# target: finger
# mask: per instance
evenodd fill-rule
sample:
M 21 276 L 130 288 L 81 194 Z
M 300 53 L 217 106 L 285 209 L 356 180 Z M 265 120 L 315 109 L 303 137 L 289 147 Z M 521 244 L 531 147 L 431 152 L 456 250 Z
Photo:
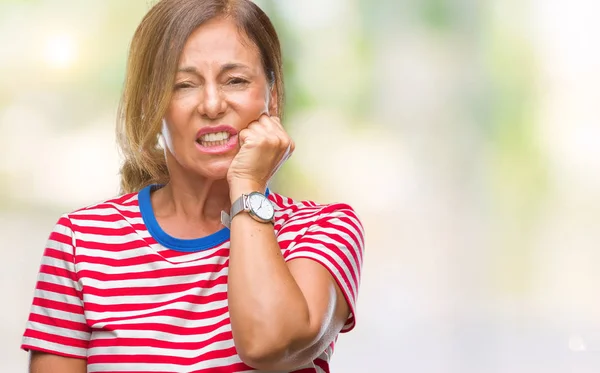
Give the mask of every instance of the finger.
M 294 146 L 292 140 L 283 127 L 279 118 L 275 116 L 268 117 L 270 116 L 262 115 L 258 121 L 264 130 L 266 135 L 271 136 L 276 136 L 280 145 L 284 146 L 288 148 L 291 142 L 291 149 L 293 152 Z
M 238 140 L 240 147 L 248 143 L 249 137 L 251 137 L 252 136 L 251 131 L 250 129 L 246 128 L 239 131 L 238 136 Z
M 273 129 L 277 127 L 277 126 L 273 120 L 272 118 L 265 114 L 263 114 L 258 118 L 257 122 L 259 123 L 263 126 L 268 129 Z

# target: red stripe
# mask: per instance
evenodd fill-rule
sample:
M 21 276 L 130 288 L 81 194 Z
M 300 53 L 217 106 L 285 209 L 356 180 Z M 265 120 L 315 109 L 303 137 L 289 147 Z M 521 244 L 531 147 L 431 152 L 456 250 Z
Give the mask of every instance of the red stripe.
M 64 278 L 73 281 L 75 278 L 75 274 L 72 272 L 64 268 L 57 267 L 49 265 L 42 264 L 40 267 L 40 273 L 47 274 L 53 276 Z
M 227 349 L 210 351 L 192 358 L 187 358 L 171 356 L 157 355 L 93 355 L 88 358 L 88 365 L 97 364 L 101 365 L 108 364 L 138 364 L 141 362 L 148 364 L 172 364 L 176 365 L 187 366 L 202 362 L 209 361 L 215 359 L 226 358 L 237 355 L 235 348 L 233 347 Z
M 311 238 L 305 237 L 298 246 L 294 247 L 292 255 L 297 252 L 300 256 L 302 252 L 311 252 L 323 257 L 340 272 L 343 280 L 348 286 L 351 292 L 353 288 L 352 284 L 356 285 L 353 287 L 357 288 L 358 282 L 358 274 L 354 272 L 353 268 L 343 251 L 339 249 L 336 245 Z M 320 250 L 313 247 L 322 246 L 334 253 L 336 253 L 339 259 L 333 257 L 325 250 Z M 346 271 L 343 270 L 345 266 L 352 277 L 351 282 L 346 275 Z M 306 243 L 316 245 L 309 247 L 305 246 Z M 339 262 L 340 258 L 342 260 L 344 267 L 342 267 Z M 352 299 L 355 299 L 355 295 L 353 291 L 352 295 Z
M 329 363 L 328 362 L 321 359 L 315 359 L 314 362 L 315 366 L 316 365 L 326 373 L 330 373 L 329 367 Z
M 36 288 L 42 290 L 51 292 L 63 295 L 67 295 L 75 297 L 80 298 L 79 292 L 75 289 L 71 287 L 61 285 L 47 282 L 43 281 L 38 281 Z
M 127 209 L 120 209 L 126 205 L 124 205 L 118 201 L 113 200 L 100 203 L 82 210 L 79 210 L 74 213 L 69 215 L 77 215 L 77 213 L 86 211 L 91 211 L 99 209 L 115 210 L 115 211 L 124 216 L 127 216 L 127 214 L 140 214 L 137 209 L 132 212 Z
M 53 350 L 35 345 L 27 344 L 22 344 L 20 348 L 26 351 L 36 351 L 49 353 L 55 355 L 56 355 L 73 358 L 84 359 L 84 361 L 87 357 L 87 356 L 71 354 L 62 352 L 62 351 Z
M 229 318 L 225 318 L 217 323 L 195 327 L 187 327 L 171 325 L 163 323 L 150 322 L 130 324 L 121 323 L 115 324 L 109 324 L 101 329 L 105 330 L 154 331 L 169 333 L 181 336 L 191 336 L 195 335 L 198 336 L 211 333 L 222 327 L 230 324 Z M 135 338 L 136 342 L 132 344 L 128 343 L 125 345 L 130 346 L 145 346 L 150 342 L 145 342 L 141 339 Z M 93 346 L 111 346 L 113 343 L 106 342 L 99 342 L 100 344 Z M 157 343 L 167 343 L 164 342 L 153 340 Z M 123 341 L 124 339 L 120 337 L 119 341 Z M 102 339 L 102 341 L 106 341 L 108 340 Z
M 343 232 L 353 239 L 353 240 L 359 247 L 363 246 L 359 243 L 365 242 L 363 237 L 361 228 L 357 226 L 353 223 L 351 219 L 346 217 L 336 217 L 338 218 L 327 219 L 329 220 L 319 222 L 319 226 L 326 228 L 331 228 L 341 232 Z M 333 220 L 338 220 L 347 224 L 353 227 L 358 233 L 359 237 L 355 237 L 357 235 L 348 228 L 341 224 L 336 224 L 331 221 Z
M 106 312 L 119 312 L 142 311 L 148 311 L 149 309 L 156 308 L 178 302 L 185 302 L 197 305 L 207 305 L 214 302 L 222 301 L 227 299 L 227 292 L 224 291 L 207 296 L 193 295 L 185 295 L 168 301 L 148 303 L 99 304 L 88 302 L 86 302 L 86 310 L 99 313 Z M 106 302 L 110 302 L 109 298 Z
M 227 372 L 239 372 L 244 371 L 255 370 L 242 362 L 234 364 L 217 368 L 213 367 L 205 369 L 197 370 L 190 371 L 190 373 L 204 373 Z M 171 371 L 160 371 L 156 370 L 148 371 L 140 371 L 136 370 L 135 373 L 174 373 Z M 111 370 L 110 373 L 134 373 L 130 370 L 125 371 L 121 370 Z
M 184 371 L 186 366 L 207 361 L 209 368 L 197 370 L 196 373 L 214 372 L 218 367 L 209 360 L 236 356 L 235 348 L 213 351 L 188 358 L 175 358 L 164 352 L 165 356 L 153 355 L 153 348 L 195 351 L 204 348 L 210 349 L 215 343 L 232 340 L 231 331 L 224 332 L 208 338 L 209 334 L 229 326 L 228 307 L 223 305 L 227 299 L 227 292 L 223 291 L 209 295 L 201 295 L 203 290 L 227 284 L 227 275 L 223 274 L 214 279 L 182 283 L 176 281 L 176 277 L 224 273 L 228 265 L 229 249 L 221 246 L 202 254 L 181 252 L 167 249 L 156 251 L 149 247 L 157 242 L 151 237 L 137 236 L 140 232 L 144 235 L 147 228 L 141 223 L 131 224 L 131 219 L 141 220 L 136 192 L 72 213 L 73 223 L 63 215 L 49 240 L 62 245 L 65 251 L 49 248 L 45 252 L 46 257 L 64 261 L 64 266 L 43 264 L 39 271 L 59 279 L 82 280 L 85 294 L 100 297 L 96 302 L 85 301 L 85 311 L 97 313 L 98 320 L 87 319 L 87 324 L 48 316 L 43 312 L 30 314 L 30 321 L 72 330 L 88 332 L 96 325 L 110 337 L 112 331 L 129 331 L 123 335 L 134 338 L 111 338 L 95 340 L 89 344 L 101 351 L 108 347 L 123 348 L 123 355 L 92 355 L 87 364 L 104 366 L 115 373 L 124 372 L 129 368 L 156 372 L 149 367 L 153 362 L 179 365 Z M 364 229 L 350 206 L 342 204 L 320 205 L 312 201 L 295 201 L 272 192 L 270 198 L 276 206 L 277 216 L 275 230 L 279 238 L 287 232 L 294 238 L 280 242 L 284 257 L 308 258 L 320 262 L 331 271 L 334 267 L 341 275 L 333 275 L 353 312 L 364 249 Z M 86 348 L 87 342 L 62 335 L 26 330 L 26 336 L 67 346 Z M 54 309 L 81 315 L 85 312 L 81 304 L 71 304 L 34 297 L 34 305 L 45 308 L 51 316 Z M 163 332 L 175 335 L 198 336 L 190 342 L 182 342 L 175 337 L 167 341 L 154 338 L 135 338 L 139 330 Z M 82 298 L 80 293 L 73 287 L 38 281 L 38 289 Z M 86 241 L 78 240 L 75 246 L 89 249 L 88 255 L 73 255 L 71 230 L 81 234 L 95 235 Z M 204 320 L 216 317 L 226 318 L 210 325 L 191 327 L 184 320 Z M 246 365 L 240 362 L 221 368 L 225 371 L 252 370 Z M 145 355 L 126 355 L 128 347 L 149 347 Z M 101 241 L 129 234 L 127 242 L 113 244 Z M 313 228 L 317 233 L 326 235 L 328 239 L 317 239 L 309 232 L 302 237 L 298 233 Z M 105 265 L 123 273 L 109 274 L 97 269 L 93 265 Z M 160 322 L 136 323 L 140 317 L 160 316 Z M 140 301 L 145 303 L 111 304 L 112 299 L 123 295 L 127 302 Z M 314 364 L 329 373 L 328 361 L 317 359 Z M 157 286 L 135 286 L 135 280 L 148 280 Z M 138 248 L 140 253 L 131 258 L 119 258 L 132 253 L 119 253 Z M 140 266 L 145 270 L 139 273 L 131 273 L 128 266 Z M 183 293 L 174 300 L 163 301 L 165 295 Z M 183 326 L 174 326 L 168 318 L 180 318 Z M 349 329 L 354 324 L 354 313 L 346 322 L 345 328 Z M 296 370 L 295 373 L 315 373 L 315 368 Z M 183 302 L 175 309 L 156 311 L 160 307 L 173 308 L 176 302 Z M 114 223 L 107 227 L 97 227 L 94 222 Z M 119 281 L 133 281 L 134 286 L 123 286 Z M 334 229 L 334 233 L 317 232 L 323 228 Z M 292 242 L 298 245 L 296 250 L 286 250 Z M 73 263 L 77 263 L 78 273 L 69 270 Z M 169 258 L 177 258 L 177 263 L 166 264 Z M 105 209 L 108 215 L 99 215 L 97 209 Z M 119 317 L 123 312 L 132 312 L 133 316 Z M 186 260 L 195 264 L 188 267 L 182 265 Z M 168 279 L 176 283 L 166 285 L 162 279 Z M 100 282 L 90 287 L 88 279 Z M 357 271 L 349 264 L 353 259 L 356 263 Z M 307 253 L 315 253 L 319 258 L 308 257 Z M 164 262 L 164 269 L 153 269 Z M 113 317 L 107 318 L 107 313 L 113 313 Z M 124 206 L 132 207 L 128 212 Z
M 126 286 L 118 286 L 106 288 L 105 289 L 89 285 L 85 285 L 84 290 L 86 294 L 102 297 L 131 296 L 154 295 L 163 295 L 174 294 L 183 292 L 196 290 L 209 289 L 219 285 L 227 285 L 227 275 L 222 275 L 222 276 L 209 280 L 200 280 L 188 283 L 179 283 L 166 285 L 150 286 L 134 286 L 130 285 Z
M 69 303 L 65 303 L 39 297 L 35 297 L 33 301 L 33 305 L 34 305 L 51 310 L 53 309 L 82 315 L 84 312 L 83 306 Z
M 327 237 L 339 245 L 333 245 L 338 249 L 333 252 L 335 252 L 342 255 L 339 256 L 345 261 L 344 263 L 349 266 L 351 266 L 347 268 L 352 268 L 351 263 L 346 254 L 346 253 L 350 253 L 353 259 L 356 264 L 357 269 L 360 270 L 362 262 L 362 256 L 361 254 L 363 245 L 360 242 L 356 241 L 351 242 L 346 239 L 346 237 L 333 233 L 328 233 L 321 231 L 313 231 L 312 234 L 317 235 L 323 235 Z M 319 238 L 314 237 L 315 241 L 326 242 Z M 312 239 L 311 235 L 307 235 L 302 241 L 306 240 L 308 238 Z M 334 225 L 330 226 L 335 229 L 340 229 Z M 345 247 L 347 250 L 342 249 L 339 246 Z M 357 251 L 354 247 L 358 247 Z M 321 226 L 325 227 L 325 225 L 321 225 Z M 333 244 L 330 241 L 329 244 Z M 352 239 L 353 235 L 350 236 Z
M 117 339 L 107 338 L 101 338 L 90 341 L 89 348 L 101 348 L 117 346 L 136 347 L 146 347 L 149 349 L 155 348 L 176 350 L 181 351 L 195 351 L 209 347 L 214 344 L 231 340 L 232 339 L 232 335 L 231 331 L 226 331 L 215 335 L 208 339 L 195 342 L 179 342 L 176 337 L 169 341 L 165 340 L 161 340 L 154 338 L 123 338 L 121 337 Z
M 66 235 L 62 233 L 53 230 L 49 236 L 49 241 L 53 241 L 70 246 L 72 246 L 72 238 L 70 235 Z
M 31 329 L 26 329 L 24 336 L 27 337 L 37 339 L 71 347 L 87 349 L 88 345 L 88 341 L 59 335 L 55 334 L 51 334 Z
M 254 370 L 254 369 L 247 365 L 241 362 L 239 363 L 238 363 L 222 367 L 223 369 L 216 370 L 215 368 L 210 368 L 199 370 L 195 370 L 190 373 L 213 373 L 218 371 L 227 372 L 236 372 Z
M 186 267 L 175 267 L 156 269 L 152 271 L 140 272 L 111 273 L 109 274 L 91 270 L 83 269 L 78 272 L 81 278 L 89 278 L 101 281 L 117 281 L 143 279 L 162 279 L 170 277 L 183 276 L 190 276 L 200 274 L 215 273 L 220 273 L 228 266 L 228 262 L 224 263 L 203 264 Z
M 134 265 L 149 264 L 159 262 L 164 262 L 164 258 L 160 255 L 148 247 L 148 244 L 142 240 L 133 241 L 116 244 L 110 244 L 77 240 L 79 248 L 93 249 L 105 252 L 113 252 L 125 250 L 142 249 L 146 249 L 147 254 L 128 258 L 108 258 L 100 256 L 78 254 L 77 259 L 77 263 L 84 263 L 97 264 L 115 267 L 136 266 Z M 229 253 L 229 248 L 223 248 L 201 259 L 207 261 L 215 257 L 228 257 Z
M 71 217 L 72 223 L 73 228 L 78 228 L 83 226 L 76 223 L 79 221 L 85 221 L 89 222 L 93 221 L 112 222 L 124 222 L 123 215 L 114 212 L 106 215 L 102 215 L 90 213 L 78 213 Z M 133 224 L 130 226 L 137 227 L 141 227 L 144 231 L 146 227 L 142 224 Z M 137 218 L 141 218 L 141 216 L 138 211 L 138 214 Z M 73 230 L 79 231 L 79 229 L 75 229 Z
M 99 250 L 107 252 L 118 252 L 127 250 L 138 249 L 148 247 L 148 243 L 144 239 L 140 238 L 141 239 L 118 243 L 111 243 L 91 241 L 77 239 L 77 248 L 94 249 Z M 77 255 L 77 261 L 82 263 L 81 255 Z M 88 261 L 90 258 L 84 256 Z
M 45 325 L 58 327 L 70 330 L 86 332 L 90 332 L 90 329 L 87 324 L 76 322 L 55 317 L 48 317 L 48 316 L 35 313 L 30 313 L 29 321 L 33 322 L 37 322 Z
M 73 263 L 73 255 L 70 253 L 60 250 L 53 248 L 47 247 L 44 252 L 44 257 L 56 259 L 62 261 L 64 261 L 68 263 Z
M 111 236 L 123 236 L 131 234 L 135 234 L 136 232 L 131 226 L 117 227 L 112 228 L 106 227 L 81 226 L 80 226 L 77 227 L 77 232 L 83 234 L 98 235 L 110 237 Z
M 286 226 L 298 224 L 298 222 L 293 222 L 295 221 L 292 219 L 303 220 L 307 219 L 308 224 L 313 223 L 316 217 L 320 214 L 321 210 L 317 208 L 313 210 L 309 211 L 303 211 L 297 208 L 291 211 L 287 211 L 278 216 L 278 221 L 283 221 Z M 303 222 L 299 224 L 304 224 Z
M 152 312 L 148 313 L 144 313 L 144 317 L 149 317 L 158 316 L 178 318 L 186 320 L 201 320 L 219 317 L 228 312 L 228 307 L 227 306 L 199 312 L 177 309 L 170 309 Z M 122 321 L 138 319 L 140 315 L 132 315 L 134 316 L 123 317 L 121 316 L 109 318 L 104 317 L 100 320 L 88 318 L 88 323 L 93 326 L 95 322 L 109 323 L 116 321 Z
M 230 241 L 225 241 L 224 243 L 214 248 L 207 251 L 207 255 L 202 257 L 201 260 L 204 262 L 208 261 L 208 260 L 220 257 L 229 258 L 229 248 L 221 246 Z M 160 253 L 163 257 L 183 256 L 188 255 L 191 253 L 184 252 L 180 252 L 173 250 L 165 250 Z

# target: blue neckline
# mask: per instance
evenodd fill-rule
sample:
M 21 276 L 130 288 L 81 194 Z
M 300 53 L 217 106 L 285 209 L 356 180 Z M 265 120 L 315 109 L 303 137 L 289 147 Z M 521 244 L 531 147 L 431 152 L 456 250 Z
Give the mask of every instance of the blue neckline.
M 147 229 L 151 236 L 159 243 L 163 246 L 170 249 L 181 252 L 196 252 L 210 249 L 222 244 L 230 239 L 230 230 L 226 227 L 208 236 L 194 239 L 181 239 L 173 237 L 164 231 L 157 222 L 153 209 L 151 201 L 151 192 L 161 187 L 160 185 L 149 185 L 138 192 L 138 201 L 142 218 Z M 269 190 L 267 187 L 266 195 L 269 196 Z

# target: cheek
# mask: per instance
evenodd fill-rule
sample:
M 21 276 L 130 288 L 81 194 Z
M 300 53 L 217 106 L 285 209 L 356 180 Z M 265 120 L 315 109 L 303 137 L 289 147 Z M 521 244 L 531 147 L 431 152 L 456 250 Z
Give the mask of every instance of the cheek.
M 165 117 L 168 118 L 170 123 L 178 123 L 186 120 L 192 114 L 195 109 L 197 105 L 197 100 L 191 94 L 185 95 L 187 96 L 174 97 L 171 102 L 167 111 Z
M 166 113 L 162 123 L 161 133 L 165 141 L 165 145 L 172 154 L 176 153 L 177 144 L 181 142 L 184 138 L 187 121 L 186 118 L 190 116 L 186 114 L 190 110 L 180 101 L 176 101 L 171 103 Z
M 165 119 L 163 121 L 163 133 L 168 133 L 171 139 L 176 141 L 176 140 L 181 134 L 185 133 L 186 128 L 189 126 L 189 119 L 190 119 L 195 107 L 191 101 L 192 100 L 178 99 L 172 101 L 165 115 Z
M 236 108 L 241 113 L 252 116 L 256 116 L 258 118 L 268 107 L 267 95 L 264 90 L 258 89 L 254 89 L 243 92 L 239 92 L 231 94 L 229 100 L 230 104 Z

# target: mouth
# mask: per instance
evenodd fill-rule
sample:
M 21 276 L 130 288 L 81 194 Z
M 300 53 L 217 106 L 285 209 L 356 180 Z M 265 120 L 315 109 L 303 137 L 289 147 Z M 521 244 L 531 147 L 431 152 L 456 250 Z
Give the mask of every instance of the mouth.
M 207 133 L 200 136 L 196 141 L 196 142 L 204 147 L 210 147 L 221 146 L 227 144 L 231 137 L 231 133 L 224 131 L 219 132 Z
M 223 125 L 207 126 L 203 127 L 197 134 L 196 142 L 200 145 L 200 147 L 206 150 L 210 150 L 214 149 L 216 151 L 223 147 L 233 147 L 237 142 L 237 130 L 233 127 L 229 125 L 221 124 Z

